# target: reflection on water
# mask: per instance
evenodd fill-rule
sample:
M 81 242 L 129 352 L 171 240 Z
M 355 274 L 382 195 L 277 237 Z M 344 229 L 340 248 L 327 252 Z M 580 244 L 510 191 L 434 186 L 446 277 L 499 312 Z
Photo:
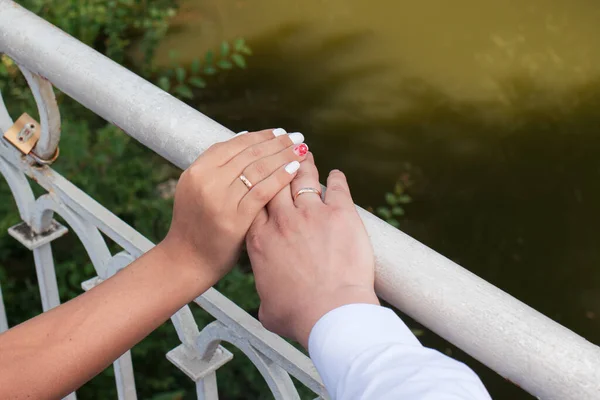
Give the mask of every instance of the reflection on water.
M 414 204 L 409 206 L 401 229 L 595 343 L 600 342 L 600 218 L 600 9 L 591 1 L 528 0 L 495 2 L 468 0 L 389 1 L 335 0 L 276 1 L 272 0 L 198 0 L 185 3 L 178 25 L 163 47 L 179 49 L 185 61 L 224 40 L 244 35 L 255 51 L 247 71 L 219 77 L 202 96 L 202 111 L 235 130 L 280 126 L 304 132 L 323 172 L 335 167 L 347 171 L 357 204 L 376 206 L 408 164 L 415 171 Z M 484 367 L 475 366 L 495 398 L 531 398 Z M 445 346 L 430 334 L 423 339 L 427 345 Z M 468 360 L 462 353 L 452 355 Z

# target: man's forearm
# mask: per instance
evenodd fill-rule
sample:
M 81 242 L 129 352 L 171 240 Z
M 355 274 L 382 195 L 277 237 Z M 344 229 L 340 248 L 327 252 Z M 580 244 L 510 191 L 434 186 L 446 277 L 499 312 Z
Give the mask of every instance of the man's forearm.
M 185 265 L 174 265 L 172 258 L 164 245 L 159 245 L 111 278 L 89 291 L 63 305 L 24 323 L 0 335 L 0 398 L 59 398 L 76 389 L 105 368 L 117 358 L 146 336 L 178 310 L 213 284 L 213 277 L 201 274 L 209 268 Z

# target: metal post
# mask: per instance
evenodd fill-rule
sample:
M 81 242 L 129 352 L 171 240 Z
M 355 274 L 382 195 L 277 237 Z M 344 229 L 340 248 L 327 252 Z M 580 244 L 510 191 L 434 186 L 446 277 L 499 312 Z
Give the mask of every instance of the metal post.
M 60 300 L 51 247 L 51 243 L 47 243 L 37 248 L 33 249 L 34 260 L 43 309 L 44 313 L 57 306 L 60 305 Z

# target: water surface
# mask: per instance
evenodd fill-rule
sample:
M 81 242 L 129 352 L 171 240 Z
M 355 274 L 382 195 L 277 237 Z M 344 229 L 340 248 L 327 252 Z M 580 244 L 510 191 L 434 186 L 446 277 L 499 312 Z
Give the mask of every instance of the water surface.
M 595 343 L 600 343 L 600 115 L 600 6 L 589 0 L 452 1 L 360 0 L 190 0 L 184 3 L 182 11 L 162 49 L 163 60 L 168 49 L 178 49 L 183 63 L 226 40 L 244 35 L 255 52 L 246 70 L 217 78 L 201 96 L 201 111 L 235 130 L 275 127 L 303 131 L 323 173 L 334 167 L 347 172 L 357 204 L 381 206 L 383 193 L 391 189 L 399 176 L 411 175 L 414 203 L 408 207 L 402 230 Z M 451 350 L 453 355 L 474 366 L 495 399 L 529 399 L 528 395 L 429 333 L 423 337 L 424 343 Z

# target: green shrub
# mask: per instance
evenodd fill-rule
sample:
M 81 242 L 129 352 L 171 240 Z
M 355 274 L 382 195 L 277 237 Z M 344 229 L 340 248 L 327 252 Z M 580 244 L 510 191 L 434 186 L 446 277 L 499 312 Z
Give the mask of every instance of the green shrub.
M 107 208 L 154 242 L 159 241 L 167 231 L 171 217 L 172 197 L 160 193 L 160 184 L 176 179 L 180 172 L 134 140 L 66 96 L 57 91 L 62 121 L 61 155 L 54 168 Z M 217 52 L 208 52 L 187 67 L 180 66 L 174 57 L 170 68 L 158 69 L 152 62 L 159 41 L 166 34 L 171 17 L 178 11 L 177 2 L 170 0 L 139 1 L 127 0 L 20 0 L 21 4 L 91 46 L 179 97 L 190 101 L 207 83 L 209 77 L 223 70 L 246 67 L 246 58 L 251 52 L 243 39 L 223 43 Z M 11 327 L 42 312 L 31 252 L 23 248 L 5 232 L 20 220 L 8 186 L 0 184 L 0 224 L 0 280 Z M 194 397 L 195 390 L 191 381 L 166 360 L 165 354 L 179 344 L 173 326 L 168 321 L 132 350 L 139 398 L 173 399 Z M 76 236 L 72 233 L 52 243 L 61 302 L 81 294 L 81 282 L 95 275 L 92 264 Z M 259 373 L 246 357 L 237 353 L 233 361 L 219 371 L 218 376 L 222 399 L 269 398 Z M 0 58 L 0 90 L 13 118 L 24 112 L 37 116 L 36 106 L 19 70 L 7 56 Z M 258 305 L 253 278 L 247 266 L 237 268 L 217 285 L 218 289 L 250 312 L 256 312 Z M 78 391 L 79 399 L 116 398 L 113 370 L 109 368 Z M 200 327 L 211 321 L 210 317 L 198 307 L 191 306 Z M 113 253 L 119 250 L 115 244 L 109 244 Z M 31 182 L 38 195 L 44 192 Z

